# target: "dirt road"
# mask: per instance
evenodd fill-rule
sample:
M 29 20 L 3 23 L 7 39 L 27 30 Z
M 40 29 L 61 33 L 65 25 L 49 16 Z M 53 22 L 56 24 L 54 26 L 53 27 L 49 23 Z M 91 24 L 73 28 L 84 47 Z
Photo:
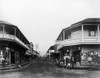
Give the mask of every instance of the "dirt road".
M 51 62 L 49 62 L 45 60 L 34 60 L 31 64 L 24 68 L 23 68 L 20 70 L 8 71 L 10 72 L 6 71 L 7 72 L 3 71 L 3 73 L 1 70 L 0 74 L 0 78 L 100 78 L 100 70 L 96 70 L 86 69 L 72 69 L 60 68 L 55 65 Z

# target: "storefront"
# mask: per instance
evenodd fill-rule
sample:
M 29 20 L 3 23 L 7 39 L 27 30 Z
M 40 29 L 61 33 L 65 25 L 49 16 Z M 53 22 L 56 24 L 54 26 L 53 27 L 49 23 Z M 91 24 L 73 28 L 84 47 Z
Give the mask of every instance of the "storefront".
M 0 43 L 0 67 L 5 66 L 11 66 L 17 64 L 19 64 L 21 61 L 20 55 L 21 57 L 20 53 L 21 54 L 17 49 L 13 48 L 12 47 L 12 46 L 6 43 L 7 44 L 2 43 L 1 45 Z

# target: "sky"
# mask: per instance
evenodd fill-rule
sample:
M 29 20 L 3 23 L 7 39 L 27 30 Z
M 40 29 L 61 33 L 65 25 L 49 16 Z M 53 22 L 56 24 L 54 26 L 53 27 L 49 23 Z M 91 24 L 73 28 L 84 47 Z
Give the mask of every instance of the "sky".
M 0 0 L 0 20 L 6 21 L 11 23 L 15 25 L 20 29 L 27 39 L 31 42 L 33 42 L 34 45 L 38 45 L 38 48 L 37 48 L 40 53 L 40 54 L 44 55 L 50 46 L 55 44 L 55 41 L 63 28 L 65 28 L 71 25 L 72 24 L 85 19 L 88 18 L 100 18 L 100 0 Z

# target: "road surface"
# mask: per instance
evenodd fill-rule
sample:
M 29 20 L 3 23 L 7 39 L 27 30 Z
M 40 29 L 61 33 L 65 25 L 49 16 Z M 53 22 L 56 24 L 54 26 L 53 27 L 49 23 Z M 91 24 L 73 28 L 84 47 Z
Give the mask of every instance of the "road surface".
M 21 70 L 6 71 L 1 71 L 0 74 L 0 78 L 100 78 L 100 70 L 98 69 L 72 69 L 60 68 L 55 65 L 51 62 L 49 62 L 45 60 L 34 60 L 31 64 L 26 67 L 19 69 Z

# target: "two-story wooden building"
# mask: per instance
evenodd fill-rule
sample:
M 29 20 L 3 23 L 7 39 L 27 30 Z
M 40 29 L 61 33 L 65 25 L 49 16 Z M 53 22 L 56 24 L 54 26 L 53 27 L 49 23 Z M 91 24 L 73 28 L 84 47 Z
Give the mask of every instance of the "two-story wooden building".
M 69 27 L 63 29 L 59 35 L 56 41 L 57 49 L 56 47 L 56 52 L 61 54 L 60 59 L 62 59 L 65 53 L 70 53 L 71 56 L 75 58 L 73 59 L 76 60 L 77 55 L 78 57 L 80 60 L 79 60 L 81 63 L 81 65 L 89 65 L 91 64 L 89 63 L 94 64 L 100 63 L 99 56 L 100 58 L 100 18 L 89 18 L 84 20 L 83 20 L 79 22 L 73 24 Z M 93 59 L 88 58 L 90 57 Z
M 3 67 L 1 66 L 5 67 L 9 67 L 16 66 L 20 64 L 20 65 L 29 61 L 32 60 L 32 55 L 31 57 L 32 53 L 32 49 L 31 51 L 32 48 L 29 46 L 31 46 L 29 41 L 27 39 L 19 29 L 18 27 L 14 25 L 4 21 L 0 21 L 0 69 Z

